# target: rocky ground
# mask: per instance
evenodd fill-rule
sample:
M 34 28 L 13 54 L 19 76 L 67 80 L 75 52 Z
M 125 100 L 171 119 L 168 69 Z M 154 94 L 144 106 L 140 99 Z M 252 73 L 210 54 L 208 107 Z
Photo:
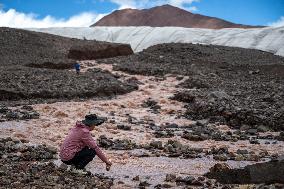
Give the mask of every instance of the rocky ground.
M 110 73 L 97 69 L 88 70 L 82 74 L 78 75 L 71 71 L 77 60 L 102 58 L 133 54 L 131 47 L 125 44 L 119 44 L 66 38 L 53 35 L 9 28 L 0 28 L 0 71 L 0 105 L 10 105 L 15 106 L 19 105 L 59 101 L 74 99 L 78 100 L 95 97 L 99 98 L 104 97 L 110 97 L 121 94 L 127 93 L 136 89 L 136 85 L 132 83 L 122 82 Z
M 18 140 L 10 138 L 1 139 L 0 147 L 1 151 L 0 162 L 0 188 L 75 188 L 97 188 L 106 189 L 111 187 L 112 183 L 112 179 L 99 178 L 88 173 L 84 175 L 73 172 L 62 167 L 57 167 L 53 160 L 58 157 L 56 156 L 57 152 L 56 148 L 48 147 L 44 145 L 39 145 L 33 146 L 25 144 L 26 140 Z
M 72 71 L 66 70 L 59 70 L 35 68 L 26 68 L 22 67 L 18 68 L 10 67 L 0 71 L 0 81 L 0 103 L 8 105 L 17 105 L 59 101 L 74 99 L 80 100 L 94 97 L 101 98 L 103 97 L 108 98 L 113 96 L 127 93 L 136 89 L 137 85 L 127 82 L 122 82 L 109 72 L 98 69 L 92 69 L 78 75 Z
M 163 77 L 167 74 L 171 74 L 179 79 L 186 75 L 188 79 L 183 81 L 180 85 L 180 90 L 174 95 L 173 99 L 187 103 L 185 107 L 187 110 L 183 116 L 191 120 L 208 119 L 212 123 L 218 122 L 239 129 L 240 127 L 255 128 L 259 126 L 264 126 L 274 130 L 284 130 L 284 112 L 283 108 L 284 96 L 283 88 L 284 66 L 284 58 L 268 53 L 262 51 L 228 47 L 208 45 L 176 44 L 163 44 L 153 46 L 139 53 L 130 56 L 119 58 L 115 58 L 98 61 L 102 63 L 110 63 L 114 65 L 114 69 L 132 74 L 139 74 Z
M 0 77 L 0 149 L 0 172 L 1 188 L 31 188 L 71 188 L 71 179 L 76 188 L 229 188 L 283 188 L 283 185 L 271 182 L 255 185 L 222 184 L 204 176 L 216 164 L 225 163 L 234 174 L 237 168 L 276 160 L 284 154 L 284 147 L 283 116 L 283 91 L 284 59 L 265 52 L 226 47 L 183 44 L 165 44 L 152 47 L 140 53 L 131 56 L 91 61 L 81 61 L 82 72 L 78 75 L 62 62 L 41 62 L 26 64 L 26 60 L 33 59 L 30 52 L 23 60 L 17 58 L 9 63 L 4 57 Z M 107 122 L 96 129 L 93 134 L 99 144 L 112 160 L 114 164 L 110 172 L 105 172 L 105 165 L 97 158 L 86 167 L 89 172 L 85 175 L 75 174 L 57 160 L 56 151 L 71 127 L 89 113 L 94 113 L 108 118 Z M 93 53 L 83 48 L 73 47 L 77 59 L 83 59 Z M 31 34 L 15 30 L 20 37 Z M 10 30 L 1 28 L 3 35 Z M 3 54 L 9 53 L 6 49 L 0 51 Z M 12 65 L 19 60 L 21 65 Z M 55 40 L 57 46 L 62 44 Z M 35 52 L 37 58 L 41 56 Z M 25 39 L 25 44 L 30 44 Z M 59 58 L 63 55 L 58 53 Z
M 178 101 L 173 98 L 178 92 L 182 90 L 179 86 L 190 78 L 187 76 L 179 76 L 173 75 L 153 76 L 133 75 L 120 71 L 114 71 L 112 64 L 98 64 L 94 61 L 81 62 L 84 73 L 88 69 L 100 69 L 110 72 L 120 81 L 134 83 L 139 86 L 138 90 L 110 99 L 75 101 L 32 105 L 33 109 L 40 114 L 39 119 L 26 120 L 18 122 L 12 121 L 1 123 L 1 137 L 12 136 L 33 144 L 48 144 L 57 148 L 76 121 L 82 119 L 86 113 L 95 113 L 108 118 L 107 122 L 97 129 L 93 133 L 99 144 L 106 152 L 115 164 L 110 172 L 106 172 L 104 165 L 98 158 L 86 168 L 101 178 L 113 178 L 113 188 L 216 188 L 235 188 L 240 186 L 228 184 L 224 185 L 203 176 L 211 167 L 220 162 L 225 162 L 232 168 L 239 168 L 248 165 L 277 159 L 280 155 L 284 154 L 284 143 L 280 140 L 284 138 L 283 133 L 269 131 L 266 126 L 254 129 L 250 128 L 234 129 L 219 123 L 210 123 L 209 119 L 201 119 L 193 121 L 183 116 L 187 111 L 186 102 Z M 246 185 L 239 188 L 262 188 L 269 187 L 268 185 Z M 56 180 L 49 181 L 60 187 Z M 281 188 L 281 185 L 274 185 L 272 187 Z M 60 162 L 56 161 L 55 165 L 60 166 Z
M 10 121 L 15 120 L 25 120 L 34 119 L 38 119 L 40 115 L 34 110 L 32 106 L 28 106 L 26 105 L 19 108 L 9 108 L 6 106 L 0 106 L 0 122 Z

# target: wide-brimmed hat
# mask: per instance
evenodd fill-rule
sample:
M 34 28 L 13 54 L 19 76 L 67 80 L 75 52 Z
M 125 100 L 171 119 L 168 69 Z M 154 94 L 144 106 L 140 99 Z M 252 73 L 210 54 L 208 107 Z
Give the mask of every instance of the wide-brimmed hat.
M 106 121 L 107 119 L 104 117 L 100 117 L 95 114 L 88 114 L 90 115 L 86 115 L 84 120 L 82 120 L 82 123 L 87 126 L 91 126 L 96 125 L 96 126 L 100 125 Z

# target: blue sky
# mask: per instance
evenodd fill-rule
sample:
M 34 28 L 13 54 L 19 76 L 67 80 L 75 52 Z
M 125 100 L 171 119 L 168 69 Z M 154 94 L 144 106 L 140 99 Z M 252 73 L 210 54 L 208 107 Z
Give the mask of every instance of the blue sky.
M 103 16 L 115 10 L 129 7 L 142 9 L 143 8 L 148 8 L 166 3 L 186 9 L 195 13 L 219 18 L 236 23 L 252 25 L 269 25 L 273 23 L 275 26 L 284 24 L 284 0 L 0 0 L 0 26 L 21 27 L 27 26 L 28 27 L 72 26 L 87 26 L 98 20 Z

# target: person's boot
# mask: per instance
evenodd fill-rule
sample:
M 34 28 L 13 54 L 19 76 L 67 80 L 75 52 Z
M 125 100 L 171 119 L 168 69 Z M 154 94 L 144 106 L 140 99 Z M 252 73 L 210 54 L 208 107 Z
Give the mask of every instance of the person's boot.
M 72 173 L 81 174 L 79 175 L 84 175 L 88 174 L 88 173 L 85 168 L 81 169 L 77 168 L 74 166 L 74 167 L 71 171 Z

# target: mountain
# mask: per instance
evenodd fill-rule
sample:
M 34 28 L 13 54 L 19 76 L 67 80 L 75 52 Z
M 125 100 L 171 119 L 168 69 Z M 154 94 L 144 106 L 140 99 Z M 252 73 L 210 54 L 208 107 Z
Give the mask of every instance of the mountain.
M 194 14 L 185 10 L 169 5 L 162 5 L 164 6 L 159 6 L 148 9 L 144 9 L 140 10 L 136 9 L 129 9 L 117 10 L 110 14 L 104 17 L 90 27 L 101 26 L 142 26 L 161 27 L 172 26 L 176 27 L 197 28 L 219 29 L 226 28 L 249 28 L 262 27 L 260 26 L 251 26 L 232 23 L 221 19 L 206 16 L 198 14 Z

